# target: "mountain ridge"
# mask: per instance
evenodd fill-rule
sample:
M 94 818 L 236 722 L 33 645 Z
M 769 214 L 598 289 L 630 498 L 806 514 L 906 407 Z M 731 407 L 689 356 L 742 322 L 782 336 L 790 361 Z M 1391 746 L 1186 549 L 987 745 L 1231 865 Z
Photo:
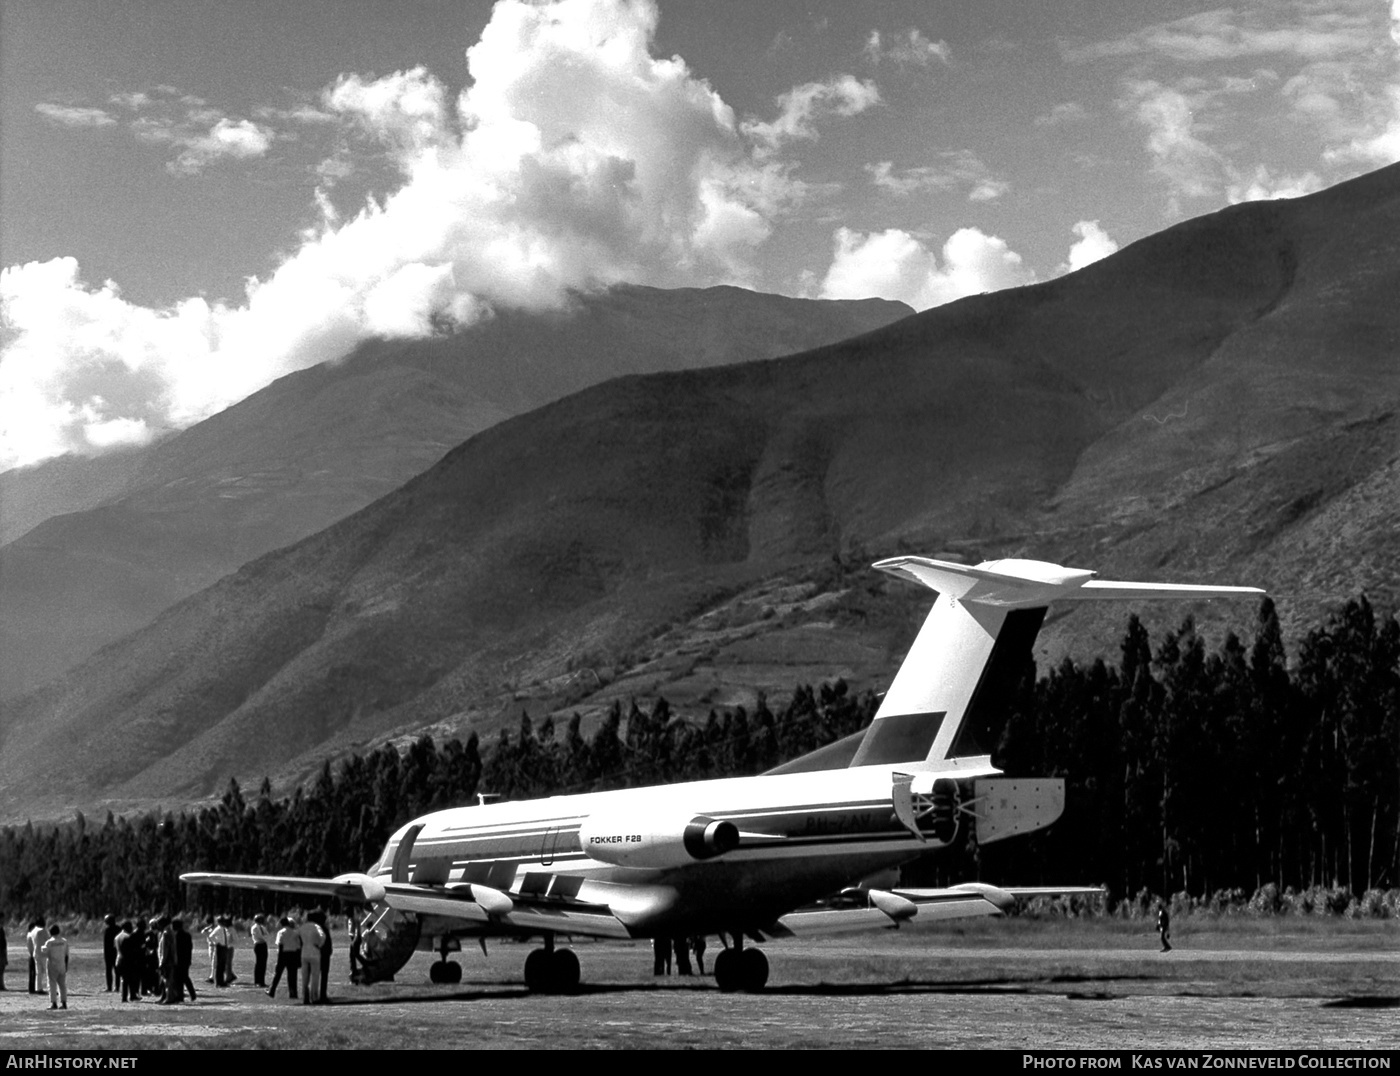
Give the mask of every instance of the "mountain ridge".
M 528 712 L 595 715 L 620 696 L 664 692 L 674 704 L 728 705 L 767 690 L 844 675 L 858 688 L 883 686 L 915 627 L 925 598 L 888 587 L 857 563 L 890 553 L 1036 557 L 1095 568 L 1105 577 L 1267 584 L 1293 626 L 1354 591 L 1340 582 L 1365 577 L 1381 602 L 1397 595 L 1397 570 L 1388 542 L 1400 515 L 1399 369 L 1400 315 L 1376 299 L 1400 285 L 1400 167 L 1301 200 L 1236 206 L 1149 237 L 1077 273 L 1038 285 L 963 300 L 815 350 L 759 363 L 616 379 L 507 420 L 454 447 L 432 468 L 337 524 L 253 562 L 93 656 L 67 682 L 5 708 L 0 733 L 0 813 L 47 802 L 135 803 L 209 795 L 232 775 L 294 778 L 323 757 L 413 731 L 493 733 Z M 1088 647 L 1116 644 L 1124 609 L 1052 617 L 1039 647 L 1042 658 L 1062 655 L 1070 633 Z M 74 744 L 74 772 L 47 791 L 28 778 L 23 764 L 59 742 Z M 1245 614 L 1190 603 L 1157 613 L 1159 625 L 1191 611 L 1205 625 Z
M 290 373 L 246 399 L 149 449 L 92 461 L 86 470 L 69 459 L 32 473 L 0 475 L 0 499 L 9 532 L 23 532 L 0 550 L 0 698 L 34 687 L 99 647 L 147 623 L 156 613 L 263 553 L 295 541 L 381 496 L 437 460 L 454 444 L 502 419 L 614 375 L 750 360 L 859 333 L 909 313 L 909 307 L 883 300 L 817 301 L 765 295 L 731 287 L 670 290 L 625 285 L 605 293 L 580 296 L 565 310 L 531 314 L 506 310 L 464 331 L 420 341 L 367 341 L 341 361 Z M 44 474 L 56 474 L 54 498 L 41 497 Z

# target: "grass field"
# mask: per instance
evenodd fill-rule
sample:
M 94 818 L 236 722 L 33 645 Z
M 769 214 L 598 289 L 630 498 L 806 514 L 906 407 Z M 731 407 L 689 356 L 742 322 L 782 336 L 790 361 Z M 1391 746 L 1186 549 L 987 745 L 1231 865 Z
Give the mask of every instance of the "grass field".
M 76 938 L 68 1011 L 49 1012 L 48 1000 L 23 993 L 24 979 L 12 969 L 0 1001 L 0 1048 L 304 1048 L 333 1049 L 618 1047 L 623 1048 L 1149 1048 L 1305 1048 L 1392 1049 L 1400 1047 L 1400 938 L 1395 921 L 1286 917 L 1185 919 L 1173 933 L 1174 951 L 1159 954 L 1156 935 L 1142 921 L 1013 919 L 975 922 L 949 929 L 887 931 L 815 943 L 765 945 L 773 971 L 763 997 L 720 994 L 709 977 L 655 979 L 648 942 L 578 944 L 585 987 L 573 998 L 527 995 L 519 977 L 529 945 L 492 943 L 489 958 L 473 947 L 461 954 L 466 975 L 459 986 L 431 986 L 427 980 L 428 954 L 419 954 L 392 984 L 349 986 L 343 949 L 335 955 L 330 1006 L 310 1007 L 269 997 L 251 986 L 251 952 L 237 952 L 238 983 L 224 990 L 203 987 L 203 967 L 195 967 L 199 1001 L 179 1007 L 123 1003 L 103 989 L 100 947 L 90 939 Z

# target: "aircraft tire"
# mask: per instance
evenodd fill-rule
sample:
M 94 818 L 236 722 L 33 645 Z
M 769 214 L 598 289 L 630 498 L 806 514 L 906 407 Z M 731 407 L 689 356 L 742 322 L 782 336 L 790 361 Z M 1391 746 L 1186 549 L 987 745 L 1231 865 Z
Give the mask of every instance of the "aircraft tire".
M 769 965 L 766 957 L 760 949 L 749 948 L 741 951 L 739 967 L 742 989 L 746 992 L 756 993 L 763 990 L 768 979 Z
M 572 949 L 558 949 L 552 955 L 550 971 L 552 980 L 552 992 L 567 994 L 576 992 L 580 983 L 581 969 L 579 959 Z
M 444 983 L 456 984 L 461 982 L 463 973 L 462 965 L 458 962 L 454 961 L 449 961 L 445 963 L 444 972 Z
M 441 984 L 444 980 L 443 970 L 445 966 L 444 962 L 438 961 L 430 965 L 429 976 L 431 984 Z
M 713 974 L 717 985 L 721 992 L 735 992 L 741 988 L 741 966 L 739 953 L 731 949 L 725 949 L 716 955 L 713 965 Z
M 533 950 L 526 958 L 524 969 L 524 976 L 527 989 L 534 993 L 541 993 L 548 992 L 551 979 L 550 970 L 550 954 L 543 948 Z

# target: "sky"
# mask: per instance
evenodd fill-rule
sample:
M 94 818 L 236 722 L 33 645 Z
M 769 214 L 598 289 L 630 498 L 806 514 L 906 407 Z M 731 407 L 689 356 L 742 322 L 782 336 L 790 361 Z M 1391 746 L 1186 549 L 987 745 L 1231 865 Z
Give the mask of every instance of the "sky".
M 394 0 L 0 0 L 0 469 L 143 444 L 212 415 L 287 372 L 344 356 L 362 339 L 448 332 L 506 308 L 559 309 L 575 294 L 627 282 L 669 287 L 727 284 L 810 298 L 890 297 L 922 310 L 971 294 L 1053 279 L 1179 221 L 1246 200 L 1300 196 L 1400 159 L 1400 0 L 1271 0 L 1220 6 L 1183 0 L 702 0 Z

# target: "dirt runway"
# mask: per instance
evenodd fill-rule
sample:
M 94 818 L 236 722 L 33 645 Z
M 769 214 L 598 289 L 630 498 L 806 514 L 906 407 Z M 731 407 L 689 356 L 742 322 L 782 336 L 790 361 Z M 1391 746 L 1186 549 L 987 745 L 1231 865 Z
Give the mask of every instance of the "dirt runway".
M 709 977 L 655 979 L 648 943 L 579 944 L 586 984 L 576 997 L 531 997 L 519 980 L 527 945 L 494 944 L 488 958 L 473 948 L 460 955 L 467 973 L 459 986 L 431 986 L 427 981 L 428 954 L 419 954 L 393 983 L 357 987 L 347 984 L 343 951 L 336 954 L 330 1004 L 316 1008 L 269 996 L 250 985 L 251 959 L 246 949 L 238 954 L 239 982 L 220 991 L 196 978 L 199 1000 L 179 1007 L 124 1003 L 104 990 L 100 951 L 89 943 L 76 944 L 68 1011 L 49 1011 L 47 999 L 28 995 L 14 963 L 0 998 L 0 1051 L 42 1048 L 147 1048 L 162 1047 L 375 1049 L 434 1048 L 732 1048 L 1343 1049 L 1388 1050 L 1400 1047 L 1400 952 L 1387 933 L 1294 939 L 1198 937 L 1168 954 L 1103 933 L 1058 931 L 1051 945 L 1024 944 L 1026 935 L 953 938 L 907 931 L 810 945 L 771 945 L 771 988 L 761 996 L 720 994 Z

